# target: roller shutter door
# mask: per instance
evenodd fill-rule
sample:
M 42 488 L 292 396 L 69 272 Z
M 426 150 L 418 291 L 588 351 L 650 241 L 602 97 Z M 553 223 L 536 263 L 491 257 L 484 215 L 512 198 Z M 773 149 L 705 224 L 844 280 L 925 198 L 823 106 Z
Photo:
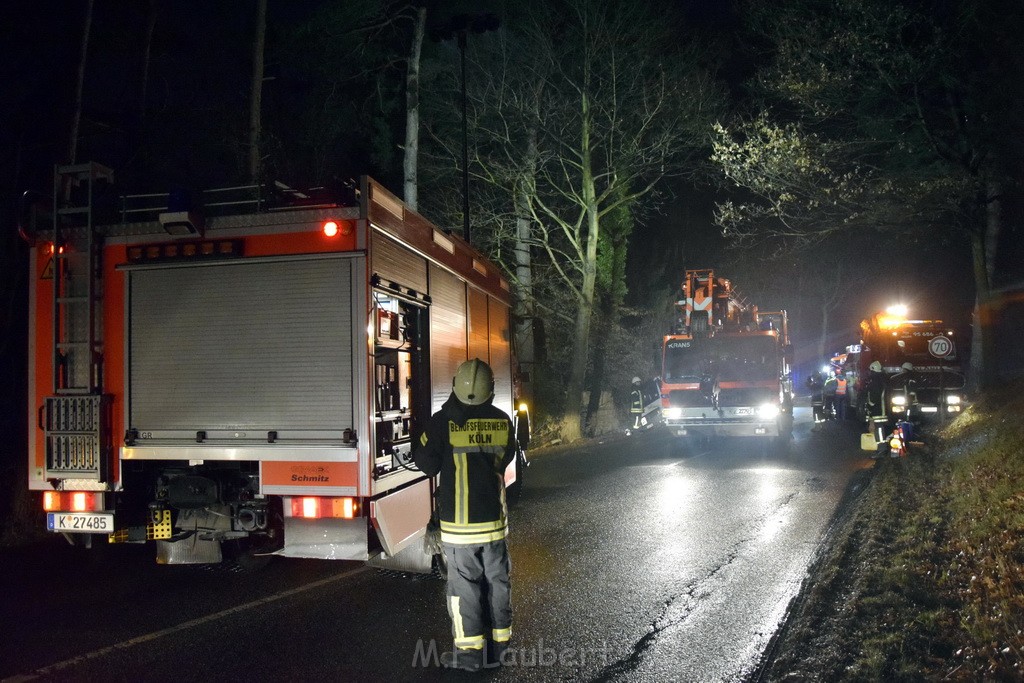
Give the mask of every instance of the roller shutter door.
M 451 394 L 451 382 L 459 365 L 467 359 L 466 310 L 466 284 L 449 272 L 431 264 L 429 268 L 431 305 L 430 310 L 430 358 L 433 389 L 432 396 L 432 412 L 436 412 Z
M 193 438 L 198 430 L 280 431 L 282 437 L 327 436 L 353 426 L 353 297 L 354 261 L 350 258 L 313 258 L 296 260 L 239 260 L 219 264 L 131 270 L 128 274 L 128 347 L 129 426 L 139 430 Z
M 506 411 L 512 411 L 512 393 L 510 328 L 509 311 L 508 306 L 488 296 L 489 312 L 489 342 L 490 362 L 494 373 L 495 385 L 495 393 L 494 404 Z
M 421 256 L 415 253 L 376 231 L 372 231 L 371 246 L 371 270 L 386 280 L 423 293 L 427 292 L 427 273 L 426 260 Z

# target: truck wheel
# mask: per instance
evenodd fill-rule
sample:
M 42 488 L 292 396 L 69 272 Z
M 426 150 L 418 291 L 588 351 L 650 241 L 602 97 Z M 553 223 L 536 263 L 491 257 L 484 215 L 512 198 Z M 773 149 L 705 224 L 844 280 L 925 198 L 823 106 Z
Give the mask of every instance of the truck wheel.
M 525 455 L 521 449 L 517 449 L 516 456 L 516 481 L 506 491 L 506 500 L 509 505 L 514 505 L 518 503 L 521 498 L 525 475 L 525 471 L 527 467 Z

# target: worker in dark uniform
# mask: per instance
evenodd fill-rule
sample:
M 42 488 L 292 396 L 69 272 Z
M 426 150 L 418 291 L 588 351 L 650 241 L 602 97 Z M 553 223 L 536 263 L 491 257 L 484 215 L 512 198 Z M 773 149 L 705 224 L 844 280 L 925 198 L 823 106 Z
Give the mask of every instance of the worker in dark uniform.
M 639 377 L 632 378 L 632 387 L 630 403 L 630 414 L 632 418 L 632 429 L 636 430 L 640 428 L 640 423 L 644 410 L 645 403 L 641 386 L 641 381 Z
M 437 502 L 442 544 L 448 568 L 447 593 L 454 643 L 452 667 L 471 671 L 498 666 L 511 637 L 510 562 L 506 543 L 507 527 L 504 474 L 515 453 L 515 438 L 511 418 L 493 404 L 494 380 L 490 367 L 483 360 L 473 359 L 460 364 L 453 381 L 453 392 L 440 410 L 431 417 L 413 452 L 415 464 L 428 476 L 440 475 Z
M 867 425 L 867 430 L 874 435 L 875 440 L 880 446 L 879 452 L 885 448 L 885 439 L 888 433 L 888 424 L 889 418 L 886 406 L 886 381 L 880 361 L 872 361 L 869 367 L 869 374 L 865 388 Z
M 806 383 L 810 393 L 813 417 L 816 425 L 824 420 L 824 396 L 823 392 L 824 386 L 824 379 L 822 373 L 815 371 L 807 378 Z
M 824 413 L 825 419 L 833 419 L 836 415 L 836 399 L 838 387 L 838 380 L 835 372 L 830 372 L 828 379 L 824 382 L 823 389 Z

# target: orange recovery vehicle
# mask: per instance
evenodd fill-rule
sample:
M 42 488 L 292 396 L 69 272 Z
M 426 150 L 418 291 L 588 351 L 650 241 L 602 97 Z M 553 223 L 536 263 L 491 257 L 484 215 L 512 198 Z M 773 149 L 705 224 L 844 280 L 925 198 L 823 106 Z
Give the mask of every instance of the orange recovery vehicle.
M 474 356 L 488 361 L 495 372 L 495 405 L 514 415 L 509 286 L 497 267 L 460 238 L 431 224 L 376 182 L 364 177 L 336 194 L 254 186 L 204 192 L 115 197 L 111 171 L 92 163 L 56 168 L 52 211 L 32 237 L 29 348 L 29 488 L 40 493 L 48 528 L 75 544 L 152 543 L 158 563 L 176 564 L 242 561 L 264 555 L 365 561 L 397 569 L 429 572 L 432 558 L 422 539 L 431 514 L 434 482 L 415 469 L 410 456 L 413 434 L 448 397 L 457 365 Z M 524 462 L 522 451 L 503 476 L 514 486 Z

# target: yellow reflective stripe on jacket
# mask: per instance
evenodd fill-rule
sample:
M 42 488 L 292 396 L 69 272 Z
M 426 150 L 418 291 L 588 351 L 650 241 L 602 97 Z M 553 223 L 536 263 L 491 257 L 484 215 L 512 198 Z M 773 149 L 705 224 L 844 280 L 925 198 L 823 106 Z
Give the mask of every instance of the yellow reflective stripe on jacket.
M 467 523 L 468 519 L 469 493 L 469 485 L 468 474 L 469 470 L 466 453 L 454 453 L 453 456 L 455 471 L 454 481 L 455 507 L 454 513 L 455 519 L 455 523 L 462 524 Z
M 441 534 L 441 538 L 442 542 L 458 545 L 482 544 L 500 540 L 506 537 L 508 528 L 504 527 L 502 529 L 483 533 L 455 533 L 442 529 Z
M 492 629 L 492 639 L 496 642 L 508 642 L 511 637 L 511 627 L 507 628 L 497 629 Z
M 453 532 L 468 533 L 477 533 L 502 529 L 506 524 L 504 518 L 490 522 L 468 523 L 463 524 L 441 520 L 440 525 L 443 530 L 448 530 Z

